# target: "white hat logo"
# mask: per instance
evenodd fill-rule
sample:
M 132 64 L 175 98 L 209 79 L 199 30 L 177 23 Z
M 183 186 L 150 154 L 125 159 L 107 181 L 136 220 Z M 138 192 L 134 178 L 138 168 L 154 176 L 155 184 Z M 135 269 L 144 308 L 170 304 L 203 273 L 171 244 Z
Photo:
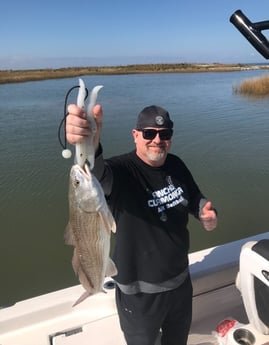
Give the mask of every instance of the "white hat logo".
M 164 120 L 163 116 L 159 116 L 161 115 L 155 117 L 155 121 L 157 125 L 163 125 L 164 124 Z

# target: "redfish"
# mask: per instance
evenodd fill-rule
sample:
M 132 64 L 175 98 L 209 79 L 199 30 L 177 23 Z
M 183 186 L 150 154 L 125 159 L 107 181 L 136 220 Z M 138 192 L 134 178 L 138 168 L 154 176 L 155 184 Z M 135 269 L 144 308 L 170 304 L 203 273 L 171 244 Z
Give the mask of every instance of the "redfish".
M 72 166 L 70 173 L 69 188 L 69 222 L 66 229 L 65 238 L 65 243 L 74 246 L 72 262 L 73 268 L 78 277 L 80 282 L 86 291 L 82 295 L 75 303 L 74 306 L 81 302 L 88 297 L 103 290 L 104 277 L 109 276 L 113 276 L 117 274 L 117 270 L 114 263 L 109 256 L 110 250 L 110 243 L 111 231 L 116 232 L 116 224 L 106 201 L 103 190 L 99 182 L 96 178 L 90 171 L 85 163 L 84 169 L 77 164 Z

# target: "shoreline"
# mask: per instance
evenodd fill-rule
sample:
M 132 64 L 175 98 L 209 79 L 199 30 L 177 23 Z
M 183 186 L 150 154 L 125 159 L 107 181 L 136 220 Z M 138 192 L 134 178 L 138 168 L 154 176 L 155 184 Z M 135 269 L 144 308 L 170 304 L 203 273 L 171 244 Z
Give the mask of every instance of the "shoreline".
M 113 75 L 159 73 L 190 73 L 213 72 L 228 72 L 263 69 L 265 70 L 269 69 L 269 65 L 235 64 L 208 63 L 179 63 L 173 64 L 163 63 L 161 64 L 144 64 L 120 66 L 107 66 L 75 67 L 71 67 L 52 69 L 7 70 L 0 70 L 0 84 L 16 83 L 54 79 L 77 77 L 84 75 Z

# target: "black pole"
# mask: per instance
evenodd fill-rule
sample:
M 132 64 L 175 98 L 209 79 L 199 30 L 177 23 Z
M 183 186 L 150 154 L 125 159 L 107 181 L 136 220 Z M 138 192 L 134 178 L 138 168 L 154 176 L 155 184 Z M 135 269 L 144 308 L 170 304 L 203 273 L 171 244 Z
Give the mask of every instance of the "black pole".
M 230 17 L 230 21 L 243 35 L 264 58 L 269 59 L 269 43 L 265 36 L 260 32 L 263 30 L 269 29 L 269 21 L 265 21 L 261 22 L 253 23 L 245 16 L 241 10 L 238 10 Z

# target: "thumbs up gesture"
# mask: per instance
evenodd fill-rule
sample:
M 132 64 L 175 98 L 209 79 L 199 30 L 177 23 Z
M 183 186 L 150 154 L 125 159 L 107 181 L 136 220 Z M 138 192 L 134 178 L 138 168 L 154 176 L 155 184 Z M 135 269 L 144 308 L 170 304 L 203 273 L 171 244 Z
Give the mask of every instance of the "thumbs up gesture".
M 203 205 L 202 211 L 200 215 L 200 220 L 202 223 L 205 229 L 205 230 L 210 231 L 214 230 L 216 228 L 217 224 L 217 217 L 216 213 L 212 207 L 212 203 L 209 201 L 208 200 L 204 206 Z

